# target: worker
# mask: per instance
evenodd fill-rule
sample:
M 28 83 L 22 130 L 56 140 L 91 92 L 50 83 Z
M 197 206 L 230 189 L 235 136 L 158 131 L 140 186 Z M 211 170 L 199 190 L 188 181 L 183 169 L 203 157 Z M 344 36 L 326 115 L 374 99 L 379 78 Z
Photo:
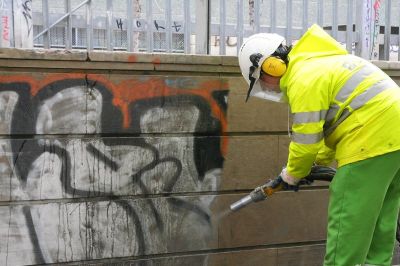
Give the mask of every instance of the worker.
M 304 177 L 308 175 L 313 164 L 328 165 L 335 159 L 337 164 L 337 172 L 330 185 L 326 250 L 324 266 L 391 265 L 395 240 L 397 219 L 399 211 L 400 195 L 400 89 L 390 77 L 370 62 L 350 54 L 333 38 L 317 25 L 312 25 L 294 46 L 285 45 L 283 37 L 277 34 L 262 33 L 251 36 L 243 43 L 238 54 L 239 63 L 243 76 L 249 85 L 246 101 L 251 96 L 273 101 L 288 103 L 293 117 L 292 132 L 287 163 L 280 175 L 286 185 L 294 186 Z

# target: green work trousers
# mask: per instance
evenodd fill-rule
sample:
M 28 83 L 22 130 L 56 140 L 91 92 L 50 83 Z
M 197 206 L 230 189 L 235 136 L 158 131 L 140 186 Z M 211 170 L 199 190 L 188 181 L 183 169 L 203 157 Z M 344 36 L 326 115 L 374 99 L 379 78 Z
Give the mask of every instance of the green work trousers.
M 330 196 L 328 214 L 328 223 L 326 252 L 324 266 L 340 266 L 369 265 L 390 266 L 392 261 L 400 202 L 400 150 L 339 167 L 330 187 Z

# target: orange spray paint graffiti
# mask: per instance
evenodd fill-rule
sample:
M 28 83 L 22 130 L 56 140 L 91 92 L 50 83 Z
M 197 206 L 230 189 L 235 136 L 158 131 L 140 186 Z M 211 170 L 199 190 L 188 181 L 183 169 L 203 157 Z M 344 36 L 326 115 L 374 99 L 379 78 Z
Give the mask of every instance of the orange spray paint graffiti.
M 211 80 L 198 83 L 196 87 L 188 89 L 177 88 L 167 85 L 165 81 L 162 77 L 151 77 L 144 79 L 130 79 L 124 80 L 119 83 L 113 82 L 104 75 L 93 74 L 63 73 L 61 74 L 49 74 L 39 79 L 35 79 L 34 77 L 25 75 L 0 76 L 0 83 L 10 83 L 17 82 L 29 84 L 32 97 L 37 95 L 40 90 L 54 82 L 65 80 L 84 79 L 90 80 L 95 83 L 101 83 L 112 93 L 113 97 L 112 103 L 121 110 L 123 117 L 123 127 L 128 128 L 131 122 L 129 110 L 129 105 L 140 100 L 162 97 L 166 97 L 184 95 L 198 96 L 205 100 L 210 106 L 212 115 L 221 122 L 221 136 L 227 131 L 227 123 L 225 111 L 223 109 L 213 97 L 212 93 L 218 91 L 227 91 L 228 85 L 225 81 L 219 80 Z M 221 154 L 225 155 L 227 151 L 227 138 L 221 138 Z

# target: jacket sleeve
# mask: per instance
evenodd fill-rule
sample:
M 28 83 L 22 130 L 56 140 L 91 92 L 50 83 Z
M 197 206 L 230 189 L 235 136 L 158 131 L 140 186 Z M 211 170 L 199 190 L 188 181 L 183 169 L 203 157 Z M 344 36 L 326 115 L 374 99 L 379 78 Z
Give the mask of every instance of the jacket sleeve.
M 334 161 L 335 155 L 335 151 L 324 145 L 318 152 L 315 162 L 318 165 L 329 166 Z
M 323 141 L 319 141 L 313 144 L 305 144 L 296 142 L 292 140 L 289 146 L 289 154 L 287 166 L 287 172 L 291 175 L 297 178 L 302 178 L 308 175 L 313 164 L 316 160 L 318 152 L 322 148 Z
M 290 89 L 295 92 L 288 95 L 291 111 L 293 115 L 292 133 L 291 142 L 289 146 L 289 155 L 287 165 L 287 172 L 291 175 L 297 178 L 302 178 L 308 175 L 312 166 L 315 161 L 321 161 L 325 162 L 329 159 L 322 156 L 328 156 L 323 149 L 325 149 L 323 127 L 325 122 L 325 118 L 329 105 L 329 99 L 328 92 L 325 87 L 314 88 L 310 89 L 304 84 Z M 319 156 L 316 155 L 320 152 Z

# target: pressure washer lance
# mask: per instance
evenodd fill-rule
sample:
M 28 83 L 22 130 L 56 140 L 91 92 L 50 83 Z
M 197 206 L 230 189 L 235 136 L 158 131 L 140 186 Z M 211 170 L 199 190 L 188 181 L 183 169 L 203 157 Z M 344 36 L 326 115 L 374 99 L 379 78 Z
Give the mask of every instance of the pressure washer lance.
M 325 166 L 314 165 L 311 169 L 310 174 L 306 177 L 301 179 L 298 185 L 294 186 L 291 186 L 285 183 L 279 175 L 276 179 L 270 180 L 263 185 L 256 188 L 248 195 L 230 205 L 230 209 L 233 211 L 236 211 L 249 204 L 253 202 L 257 202 L 265 199 L 273 194 L 278 191 L 283 190 L 292 190 L 297 191 L 299 186 L 306 185 L 312 185 L 310 184 L 317 180 L 331 182 L 336 172 L 337 171 L 333 168 Z

